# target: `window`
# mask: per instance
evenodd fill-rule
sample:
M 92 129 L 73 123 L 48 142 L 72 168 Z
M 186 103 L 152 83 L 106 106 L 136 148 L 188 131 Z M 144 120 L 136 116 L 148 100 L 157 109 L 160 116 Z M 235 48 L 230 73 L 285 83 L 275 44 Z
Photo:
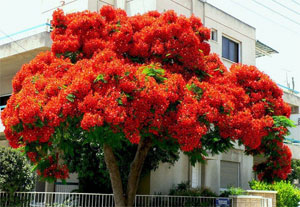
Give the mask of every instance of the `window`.
M 0 110 L 2 110 L 5 106 L 8 100 L 11 95 L 6 95 L 4 96 L 0 96 Z
M 217 41 L 217 30 L 213 29 L 211 29 L 211 40 Z
M 239 163 L 237 162 L 221 161 L 221 174 L 220 172 L 221 180 L 221 188 L 235 187 L 239 187 L 240 167 Z
M 298 106 L 290 105 L 291 109 L 291 114 L 298 114 L 299 112 L 299 107 Z
M 223 36 L 222 39 L 222 57 L 223 57 L 234 62 L 239 62 L 239 44 Z

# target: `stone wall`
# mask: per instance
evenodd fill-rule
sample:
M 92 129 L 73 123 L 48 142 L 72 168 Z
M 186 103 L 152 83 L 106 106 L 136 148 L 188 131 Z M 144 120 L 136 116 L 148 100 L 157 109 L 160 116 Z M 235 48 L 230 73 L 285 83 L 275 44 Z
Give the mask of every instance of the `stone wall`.
M 233 203 L 232 207 L 263 207 L 262 204 L 262 196 L 254 196 L 244 195 L 240 195 L 238 196 L 231 196 L 229 197 L 233 198 Z
M 276 207 L 276 197 L 277 191 L 269 191 L 253 190 L 247 190 L 247 193 L 250 195 L 257 196 L 261 196 L 265 198 L 272 198 L 272 207 Z

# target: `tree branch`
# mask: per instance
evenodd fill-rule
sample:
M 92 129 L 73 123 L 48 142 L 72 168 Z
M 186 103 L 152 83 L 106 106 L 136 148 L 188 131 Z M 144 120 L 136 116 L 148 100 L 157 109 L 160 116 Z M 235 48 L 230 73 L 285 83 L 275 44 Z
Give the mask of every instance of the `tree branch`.
M 138 188 L 139 180 L 143 165 L 149 151 L 152 145 L 152 141 L 151 138 L 147 137 L 147 138 L 141 140 L 139 144 L 138 145 L 137 151 L 135 155 L 135 157 L 132 163 L 131 163 L 127 186 L 127 206 L 133 206 L 137 189 Z
M 117 166 L 117 161 L 115 157 L 112 149 L 109 145 L 105 144 L 104 144 L 103 148 L 104 150 L 104 154 L 105 162 L 109 171 L 114 196 L 115 202 L 115 206 L 118 207 L 125 207 L 125 199 L 123 193 L 123 189 L 121 177 L 118 165 Z

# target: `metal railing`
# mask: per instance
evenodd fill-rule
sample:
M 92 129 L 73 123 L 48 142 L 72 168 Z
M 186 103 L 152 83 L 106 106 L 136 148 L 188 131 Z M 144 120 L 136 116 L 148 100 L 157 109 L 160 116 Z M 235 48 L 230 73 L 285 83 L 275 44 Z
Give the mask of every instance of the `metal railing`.
M 16 40 L 20 40 L 20 39 L 34 35 L 43 32 L 50 31 L 51 25 L 48 23 L 41 23 L 43 24 L 36 25 L 29 28 L 24 29 L 20 31 L 15 32 L 10 34 L 5 34 L 2 36 L 0 36 L 0 45 L 1 45 L 16 41 Z
M 0 191 L 0 206 L 3 207 L 114 207 L 114 199 L 112 194 L 104 194 L 82 193 L 74 193 L 42 192 L 18 192 L 11 195 Z M 137 207 L 215 207 L 218 199 L 227 199 L 232 207 L 232 202 L 231 198 L 200 197 L 179 196 L 157 195 L 137 195 L 136 197 L 134 206 Z

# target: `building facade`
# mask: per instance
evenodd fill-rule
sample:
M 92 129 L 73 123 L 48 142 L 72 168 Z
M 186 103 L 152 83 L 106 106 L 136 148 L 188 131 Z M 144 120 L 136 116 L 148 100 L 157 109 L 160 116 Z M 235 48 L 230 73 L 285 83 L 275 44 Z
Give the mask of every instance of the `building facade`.
M 51 45 L 49 20 L 53 12 L 56 8 L 60 8 L 64 9 L 66 13 L 85 10 L 97 11 L 104 5 L 110 5 L 125 9 L 129 15 L 134 15 L 138 13 L 143 13 L 152 10 L 156 10 L 160 12 L 171 9 L 181 15 L 190 16 L 193 14 L 201 18 L 204 25 L 212 30 L 210 43 L 212 52 L 219 54 L 227 68 L 234 63 L 241 63 L 251 65 L 255 65 L 257 57 L 269 54 L 275 51 L 260 42 L 256 40 L 256 32 L 255 28 L 245 23 L 209 4 L 200 0 L 97 0 L 78 0 L 52 1 L 42 0 L 41 18 L 45 23 L 19 32 L 0 38 L 0 107 L 4 108 L 8 98 L 12 92 L 11 81 L 13 77 L 21 67 L 21 65 L 28 62 L 42 51 L 50 50 Z M 235 144 L 234 149 L 222 154 L 208 156 L 204 164 L 198 163 L 194 166 L 190 164 L 187 156 L 183 154 L 180 155 L 180 159 L 174 165 L 166 164 L 160 164 L 158 169 L 145 176 L 141 181 L 139 192 L 150 194 L 158 193 L 167 194 L 172 187 L 182 182 L 190 182 L 192 187 L 207 187 L 217 193 L 231 186 L 249 189 L 248 182 L 254 178 L 252 170 L 253 164 L 261 161 L 263 158 L 244 155 L 244 148 Z M 287 91 L 284 95 L 284 100 L 293 107 L 293 115 L 290 117 L 300 124 L 299 108 L 300 104 L 300 98 L 294 94 Z M 300 152 L 300 147 L 296 145 L 298 139 L 300 143 L 300 126 L 291 130 L 292 132 L 290 145 L 295 159 L 300 159 L 300 153 L 297 156 L 297 151 Z M 40 189 L 61 191 L 73 189 L 77 182 L 76 175 L 72 175 L 73 177 L 69 181 L 69 186 L 65 187 L 61 187 L 59 182 L 56 186 L 48 184 Z M 4 129 L 2 124 L 0 124 L 0 145 L 7 145 L 3 131 Z

